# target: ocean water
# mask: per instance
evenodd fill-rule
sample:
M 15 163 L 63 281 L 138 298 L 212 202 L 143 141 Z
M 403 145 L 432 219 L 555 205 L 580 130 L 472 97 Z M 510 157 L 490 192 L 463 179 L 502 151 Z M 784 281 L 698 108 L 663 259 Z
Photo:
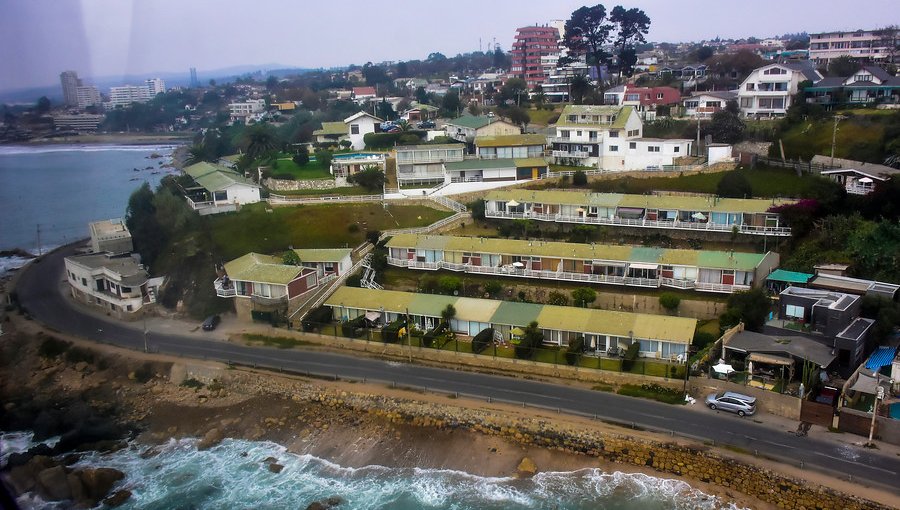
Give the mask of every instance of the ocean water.
M 482 477 L 459 471 L 375 466 L 356 468 L 344 467 L 310 455 L 297 455 L 272 442 L 227 439 L 213 449 L 198 451 L 194 439 L 171 440 L 157 449 L 159 454 L 146 459 L 141 457 L 148 447 L 132 443 L 130 447 L 111 454 L 88 453 L 76 466 L 106 466 L 122 470 L 127 476 L 117 487 L 132 491 L 132 498 L 120 508 L 153 510 L 174 509 L 217 509 L 248 508 L 263 509 L 306 508 L 310 503 L 336 497 L 342 500 L 339 510 L 362 509 L 509 510 L 555 509 L 564 510 L 603 510 L 733 509 L 737 508 L 692 488 L 684 482 L 645 475 L 587 469 L 571 472 L 545 472 L 528 479 Z M 56 508 L 62 506 L 46 503 L 31 494 L 18 499 L 23 508 Z M 285 468 L 279 473 L 272 473 L 264 460 L 271 457 Z M 16 440 L 21 448 L 23 439 L 20 435 Z
M 38 253 L 37 231 L 40 224 L 41 250 L 45 251 L 74 240 L 88 236 L 88 223 L 92 221 L 124 217 L 128 199 L 132 191 L 146 181 L 154 188 L 171 169 L 160 166 L 171 161 L 172 145 L 146 146 L 126 146 L 104 145 L 88 146 L 54 145 L 50 146 L 0 146 L 0 250 L 20 248 L 30 252 Z M 0 259 L 0 266 L 14 266 L 22 262 L 16 260 Z M 157 159 L 147 158 L 154 153 L 165 156 Z

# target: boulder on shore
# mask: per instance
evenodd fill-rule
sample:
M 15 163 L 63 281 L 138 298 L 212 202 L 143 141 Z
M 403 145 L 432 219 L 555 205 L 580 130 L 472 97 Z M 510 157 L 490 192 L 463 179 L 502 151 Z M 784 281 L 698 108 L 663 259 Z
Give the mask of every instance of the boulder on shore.
M 205 434 L 203 438 L 199 441 L 197 446 L 198 450 L 205 450 L 217 445 L 224 439 L 224 434 L 220 429 L 216 428 L 212 428 Z
M 120 506 L 126 502 L 130 498 L 132 494 L 129 490 L 124 489 L 117 491 L 102 501 L 104 504 L 110 507 L 116 507 Z
M 517 473 L 521 476 L 532 476 L 537 473 L 538 470 L 536 465 L 529 457 L 524 457 L 517 467 Z

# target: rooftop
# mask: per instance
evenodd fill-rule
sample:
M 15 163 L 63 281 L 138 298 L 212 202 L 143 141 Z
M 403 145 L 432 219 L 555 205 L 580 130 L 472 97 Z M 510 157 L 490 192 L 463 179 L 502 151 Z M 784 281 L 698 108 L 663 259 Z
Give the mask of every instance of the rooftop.
M 567 117 L 571 115 L 583 116 L 600 116 L 600 120 L 596 123 L 589 123 L 586 125 L 596 125 L 616 129 L 620 129 L 624 128 L 629 118 L 634 112 L 633 106 L 621 106 L 579 105 L 566 105 L 560 115 L 555 127 L 584 127 L 587 123 L 570 122 Z M 606 118 L 610 116 L 615 116 L 613 122 L 607 122 Z
M 222 190 L 236 184 L 241 184 L 254 187 L 261 187 L 234 171 L 223 166 L 205 162 L 201 162 L 184 168 L 184 172 L 192 177 L 196 183 L 208 191 L 213 192 Z
M 653 263 L 663 265 L 674 265 L 693 266 L 714 269 L 732 269 L 744 271 L 753 271 L 765 258 L 765 254 L 717 251 L 651 248 L 647 247 L 594 244 L 534 241 L 509 239 L 407 234 L 400 234 L 392 237 L 385 246 L 397 248 L 415 248 L 456 252 L 483 253 L 528 256 L 555 257 L 567 259 Z
M 322 126 L 321 129 L 313 131 L 313 135 L 318 136 L 331 136 L 348 135 L 348 129 L 344 122 L 339 121 L 337 122 L 322 122 Z
M 407 313 L 439 317 L 446 304 L 452 304 L 457 310 L 456 319 L 491 323 L 496 325 L 525 326 L 532 321 L 537 321 L 542 329 L 611 335 L 688 344 L 692 341 L 697 319 L 571 307 L 422 294 L 350 287 L 341 287 L 325 301 L 325 305 L 333 307 L 346 307 L 374 311 L 381 310 L 397 313 Z
M 122 218 L 115 219 L 103 220 L 90 223 L 89 227 L 91 232 L 91 236 L 100 239 L 130 237 L 131 235 Z
M 110 256 L 106 254 L 88 254 L 86 255 L 74 255 L 66 258 L 67 260 L 78 264 L 92 270 L 97 269 L 103 269 L 118 275 L 119 281 L 123 284 L 135 287 L 140 286 L 148 280 L 149 275 L 142 265 L 130 256 Z
M 792 357 L 810 361 L 821 367 L 828 367 L 834 360 L 836 356 L 832 352 L 832 348 L 815 340 L 799 336 L 771 336 L 749 331 L 741 331 L 729 339 L 724 347 L 750 353 L 788 354 Z
M 303 267 L 284 264 L 281 258 L 252 252 L 226 263 L 224 267 L 227 275 L 233 280 L 265 283 L 285 285 L 292 281 L 305 272 L 311 271 Z
M 483 136 L 474 138 L 476 147 L 496 147 L 519 146 L 546 145 L 547 140 L 544 135 L 534 134 L 522 134 L 518 135 L 509 135 Z
M 302 262 L 337 262 L 350 255 L 352 249 L 346 248 L 336 248 L 334 249 L 295 249 L 293 250 L 298 256 Z
M 508 201 L 513 199 L 521 203 L 535 203 L 609 207 L 625 207 L 707 212 L 759 213 L 766 212 L 772 207 L 794 202 L 789 200 L 771 199 L 742 199 L 663 195 L 635 195 L 608 193 L 594 193 L 575 191 L 551 190 L 539 191 L 519 189 L 493 191 L 487 194 L 486 200 Z
M 776 269 L 765 279 L 769 281 L 775 281 L 791 283 L 807 284 L 814 275 L 813 274 L 791 271 L 780 269 Z

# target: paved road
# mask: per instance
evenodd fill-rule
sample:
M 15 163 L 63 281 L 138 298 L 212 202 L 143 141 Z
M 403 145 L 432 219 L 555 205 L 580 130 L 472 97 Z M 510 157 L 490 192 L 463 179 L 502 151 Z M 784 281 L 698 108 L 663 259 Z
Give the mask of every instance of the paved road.
M 816 469 L 859 480 L 867 480 L 900 495 L 897 481 L 900 477 L 900 457 L 836 441 L 828 441 L 812 437 L 799 437 L 726 413 L 705 412 L 602 392 L 580 389 L 548 383 L 435 368 L 328 353 L 253 347 L 202 339 L 194 336 L 152 333 L 149 341 L 154 352 L 306 373 L 379 381 L 394 382 L 400 386 L 426 388 L 484 398 L 543 407 L 568 413 L 597 417 L 602 420 L 636 426 L 735 446 L 796 465 L 802 462 L 806 469 Z M 140 330 L 85 313 L 75 307 L 57 291 L 64 276 L 62 258 L 72 250 L 63 249 L 46 256 L 38 263 L 31 265 L 21 276 L 17 286 L 20 301 L 36 319 L 57 330 L 103 342 L 135 349 L 143 349 L 144 335 Z

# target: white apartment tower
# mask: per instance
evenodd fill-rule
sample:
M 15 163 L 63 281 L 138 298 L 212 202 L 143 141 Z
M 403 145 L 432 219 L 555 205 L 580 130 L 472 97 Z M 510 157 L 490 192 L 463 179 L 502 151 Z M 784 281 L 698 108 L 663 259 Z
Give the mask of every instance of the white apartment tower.
M 63 94 L 64 104 L 67 106 L 77 106 L 78 104 L 77 88 L 83 84 L 75 71 L 65 71 L 60 74 L 61 83 Z
M 160 78 L 150 78 L 152 79 L 147 79 L 145 83 L 149 90 L 150 97 L 153 98 L 158 94 L 166 91 L 165 82 Z

